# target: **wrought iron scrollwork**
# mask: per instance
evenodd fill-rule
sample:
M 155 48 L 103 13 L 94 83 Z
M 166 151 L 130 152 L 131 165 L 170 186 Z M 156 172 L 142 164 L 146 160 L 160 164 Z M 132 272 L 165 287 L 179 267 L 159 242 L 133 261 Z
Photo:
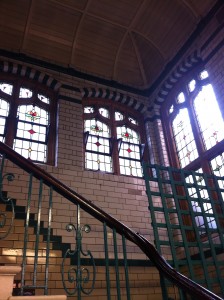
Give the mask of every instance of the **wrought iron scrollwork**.
M 86 224 L 82 226 L 80 224 L 80 208 L 78 205 L 77 210 L 77 226 L 71 223 L 66 226 L 66 231 L 70 232 L 74 231 L 75 233 L 76 245 L 75 250 L 68 249 L 65 254 L 63 259 L 62 266 L 62 279 L 64 288 L 66 292 L 69 296 L 73 295 L 77 293 L 79 299 L 81 299 L 81 293 L 88 295 L 93 291 L 95 284 L 96 271 L 94 258 L 90 250 L 84 252 L 82 246 L 82 232 L 88 233 L 91 231 L 91 227 Z M 89 261 L 88 265 L 92 266 L 92 272 L 86 267 L 82 267 L 81 262 L 81 255 L 85 258 L 89 258 L 90 263 Z M 74 262 L 74 265 L 69 267 L 66 264 L 66 259 L 69 259 Z
M 13 173 L 6 173 L 3 177 L 1 174 L 0 179 L 0 203 L 1 203 L 8 206 L 8 212 L 6 212 L 6 208 L 4 211 L 0 210 L 0 240 L 1 240 L 7 237 L 11 231 L 14 221 L 15 215 L 14 204 L 12 198 L 7 198 L 9 197 L 4 196 L 3 191 L 3 181 L 6 180 L 9 182 L 14 180 L 15 177 Z

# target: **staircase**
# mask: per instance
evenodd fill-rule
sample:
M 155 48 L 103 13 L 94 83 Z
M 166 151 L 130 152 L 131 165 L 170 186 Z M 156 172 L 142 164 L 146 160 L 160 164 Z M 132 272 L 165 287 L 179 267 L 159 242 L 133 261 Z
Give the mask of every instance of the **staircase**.
M 82 197 L 46 172 L 29 161 L 19 155 L 5 145 L 0 142 L 1 164 L 1 192 L 2 196 L 0 232 L 3 237 L 1 243 L 0 263 L 9 266 L 19 265 L 22 269 L 20 275 L 16 275 L 15 279 L 20 282 L 20 293 L 24 295 L 28 291 L 34 291 L 35 295 L 29 297 L 38 297 L 46 299 L 47 295 L 56 299 L 56 295 L 65 299 L 66 295 L 71 299 L 128 299 L 137 300 L 150 299 L 154 300 L 167 299 L 221 299 L 221 298 L 175 270 L 168 264 L 151 243 L 142 236 L 124 225 L 86 199 Z M 63 228 L 65 236 L 71 240 L 70 244 L 63 243 L 62 237 L 56 234 L 59 224 L 55 215 L 55 206 L 58 201 L 65 201 L 69 201 L 74 217 L 74 222 L 70 222 Z M 18 299 L 23 296 L 14 296 Z M 2 193 L 7 190 L 7 194 Z

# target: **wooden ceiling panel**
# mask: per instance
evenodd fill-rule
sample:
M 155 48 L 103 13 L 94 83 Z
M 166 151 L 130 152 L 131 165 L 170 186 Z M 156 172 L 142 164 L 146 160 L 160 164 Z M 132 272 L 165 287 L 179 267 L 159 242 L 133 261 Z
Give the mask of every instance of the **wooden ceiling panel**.
M 144 74 L 142 74 L 141 65 L 138 60 L 138 56 L 135 49 L 131 39 L 129 35 L 128 35 L 123 44 L 123 46 L 121 50 L 120 51 L 119 56 L 116 63 L 116 68 L 114 73 L 116 78 L 121 82 L 125 82 L 129 84 L 130 85 L 135 86 L 144 87 L 145 83 L 144 82 Z
M 181 4 L 181 1 L 175 1 L 175 5 L 170 5 L 170 1 L 156 0 L 151 0 L 149 5 L 145 7 L 138 19 L 135 25 L 134 30 L 141 33 L 149 39 L 155 46 L 159 48 L 161 52 L 165 56 L 169 48 L 175 48 L 173 44 L 169 43 L 169 39 L 175 38 L 179 40 L 186 31 L 186 27 L 182 25 L 182 21 L 183 22 L 188 24 L 188 32 L 193 30 L 195 26 L 196 21 L 194 16 L 190 10 Z M 163 43 L 164 39 L 166 39 L 166 43 Z M 186 39 L 186 36 L 183 37 Z
M 90 5 L 88 8 L 88 13 L 93 14 L 103 19 L 107 22 L 111 21 L 122 26 L 129 26 L 135 16 L 136 12 L 140 6 L 143 1 L 144 0 L 122 0 L 118 1 L 104 0 L 92 0 L 91 2 L 90 0 Z
M 32 18 L 31 16 L 30 26 L 29 30 L 34 34 L 36 32 L 40 34 L 46 35 L 47 34 L 53 38 L 57 38 L 61 38 L 63 40 L 67 40 L 71 42 L 73 41 L 75 32 L 80 21 L 81 16 L 81 12 L 72 11 L 67 8 L 61 7 L 51 4 L 50 6 L 47 2 L 43 0 L 39 0 L 37 3 L 36 1 L 32 11 Z M 56 43 L 58 40 L 56 39 Z
M 133 34 L 134 43 L 135 43 L 138 50 L 141 55 L 141 62 L 145 74 L 145 78 L 147 79 L 146 85 L 149 86 L 155 79 L 159 74 L 163 68 L 164 64 L 164 60 L 163 58 L 154 46 L 148 40 L 137 34 Z
M 1 14 L 0 21 L 0 28 L 2 31 L 5 27 L 9 29 L 10 28 L 19 32 L 19 30 L 23 32 L 25 27 L 29 9 L 29 1 L 21 0 L 20 5 L 15 6 L 15 5 L 14 1 L 10 0 L 1 0 L 0 3 L 0 16 Z
M 94 18 L 90 16 L 86 16 L 79 31 L 75 46 L 74 56 L 72 59 L 72 65 L 85 70 L 91 65 L 94 66 L 100 64 L 99 68 L 102 69 L 105 63 L 105 69 L 109 70 L 108 69 L 108 63 L 109 65 L 110 73 L 106 74 L 111 78 L 113 71 L 114 60 L 119 47 L 121 41 L 125 31 L 111 24 L 105 23 L 100 20 Z M 85 57 L 85 59 L 80 60 L 80 56 Z M 92 67 L 90 72 L 93 72 Z M 110 39 L 112 35 L 114 38 Z
M 52 3 L 54 6 L 55 4 L 58 5 L 63 6 L 71 9 L 82 10 L 84 10 L 88 2 L 88 0 L 46 0 Z
M 0 48 L 16 52 L 28 54 L 34 57 L 64 65 L 68 65 L 86 73 L 141 88 L 150 87 L 169 61 L 173 58 L 195 29 L 200 20 L 208 13 L 217 0 L 124 0 L 0 0 Z
M 64 64 L 68 65 L 70 58 L 70 48 L 65 45 L 60 44 L 55 42 L 56 41 L 51 41 L 48 39 L 43 38 L 43 36 L 39 36 L 35 35 L 36 36 L 29 35 L 29 37 L 27 40 L 26 44 L 25 53 L 34 55 L 48 61 L 56 62 L 64 65 Z

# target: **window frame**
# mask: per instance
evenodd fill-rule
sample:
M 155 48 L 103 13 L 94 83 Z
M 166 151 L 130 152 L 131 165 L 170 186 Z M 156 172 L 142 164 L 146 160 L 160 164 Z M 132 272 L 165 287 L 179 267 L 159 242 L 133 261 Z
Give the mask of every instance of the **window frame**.
M 131 107 L 125 106 L 124 104 L 116 102 L 110 100 L 91 98 L 86 98 L 82 100 L 83 108 L 83 125 L 86 118 L 87 119 L 91 119 L 95 118 L 104 123 L 111 129 L 111 137 L 109 138 L 111 142 L 111 153 L 113 172 L 106 172 L 99 170 L 95 170 L 87 168 L 84 160 L 84 169 L 95 172 L 101 172 L 109 174 L 142 178 L 138 176 L 121 174 L 120 169 L 119 158 L 120 158 L 119 154 L 119 150 L 122 142 L 126 142 L 121 140 L 121 139 L 117 137 L 116 127 L 126 125 L 127 127 L 132 129 L 138 133 L 140 138 L 141 143 L 139 145 L 140 148 L 143 148 L 143 145 L 146 146 L 146 137 L 144 128 L 144 124 L 142 114 L 135 110 Z M 103 107 L 109 110 L 110 118 L 106 118 L 102 116 L 99 112 L 89 113 L 84 113 L 84 106 L 90 106 Z M 120 121 L 115 121 L 115 111 L 118 111 L 124 114 L 124 119 Z M 138 126 L 128 121 L 128 117 L 132 117 L 138 121 Z M 140 161 L 147 158 L 147 151 L 144 151 L 144 153 L 140 155 Z M 84 135 L 84 156 L 86 152 L 85 141 L 86 134 L 83 129 Z
M 163 104 L 161 108 L 162 124 L 167 148 L 169 160 L 170 165 L 174 167 L 181 168 L 178 156 L 176 152 L 176 148 L 175 141 L 173 138 L 172 127 L 172 122 L 176 115 L 178 111 L 170 115 L 169 113 L 169 109 L 172 105 L 177 106 L 181 108 L 186 107 L 188 108 L 189 116 L 196 145 L 198 152 L 198 157 L 183 168 L 187 170 L 196 170 L 201 167 L 205 173 L 211 174 L 212 172 L 210 165 L 210 161 L 214 158 L 222 153 L 224 148 L 224 140 L 220 141 L 219 143 L 208 150 L 205 149 L 200 130 L 197 120 L 193 102 L 199 91 L 202 86 L 208 84 L 213 84 L 209 78 L 203 79 L 197 79 L 199 75 L 205 68 L 199 68 L 201 69 L 196 69 L 185 76 L 179 80 L 178 84 L 174 87 L 167 98 L 167 101 Z M 199 87 L 196 87 L 194 91 L 190 93 L 187 89 L 187 86 L 191 80 L 196 79 L 201 83 Z M 184 90 L 188 103 L 176 104 L 175 98 Z M 218 104 L 220 103 L 216 97 Z M 223 115 L 222 111 L 220 110 Z
M 7 118 L 6 116 L 5 133 L 5 139 L 4 143 L 13 149 L 13 143 L 16 136 L 17 126 L 15 125 L 18 121 L 17 114 L 18 107 L 21 105 L 34 105 L 39 107 L 45 110 L 49 113 L 49 120 L 47 138 L 46 144 L 47 148 L 47 153 L 46 162 L 33 161 L 35 163 L 42 164 L 55 165 L 56 157 L 56 136 L 57 114 L 57 92 L 56 92 L 40 83 L 31 79 L 16 76 L 9 74 L 0 73 L 0 82 L 14 85 L 12 95 L 4 94 L 0 89 L 0 97 L 9 103 L 9 113 Z M 29 89 L 33 91 L 32 97 L 28 98 L 19 98 L 19 92 L 21 87 Z M 49 104 L 42 102 L 37 96 L 38 94 L 42 94 L 50 99 Z

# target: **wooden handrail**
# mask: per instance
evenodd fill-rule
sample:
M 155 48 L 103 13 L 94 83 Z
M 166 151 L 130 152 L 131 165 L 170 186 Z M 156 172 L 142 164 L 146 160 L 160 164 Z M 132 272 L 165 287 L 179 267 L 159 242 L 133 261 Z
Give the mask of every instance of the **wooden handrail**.
M 137 245 L 147 256 L 162 274 L 173 283 L 198 300 L 223 300 L 223 299 L 203 287 L 175 270 L 166 261 L 158 252 L 154 246 L 145 238 L 141 235 L 135 232 L 125 225 L 85 198 L 77 193 L 41 168 L 23 157 L 2 142 L 0 142 L 0 153 L 1 153 L 12 162 L 38 179 L 42 179 L 47 186 L 52 187 L 61 195 L 70 201 L 75 204 L 79 204 L 82 209 L 111 228 L 115 228 L 118 233 L 125 236 L 129 240 Z

